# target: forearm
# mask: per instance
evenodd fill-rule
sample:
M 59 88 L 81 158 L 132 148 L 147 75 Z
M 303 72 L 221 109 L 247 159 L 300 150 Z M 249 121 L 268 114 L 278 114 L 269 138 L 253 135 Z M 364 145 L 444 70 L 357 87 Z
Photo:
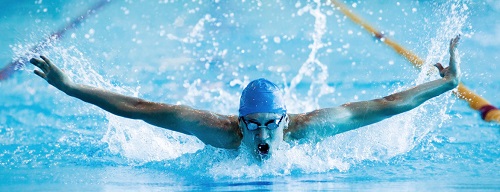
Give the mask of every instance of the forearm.
M 387 96 L 381 99 L 383 101 L 379 101 L 384 105 L 388 105 L 391 107 L 381 106 L 384 111 L 385 109 L 385 114 L 390 115 L 394 115 L 403 112 L 408 111 L 420 105 L 426 101 L 430 99 L 448 91 L 454 88 L 458 85 L 458 80 L 455 78 L 450 78 L 447 77 L 439 79 L 419 85 L 407 90 Z
M 344 104 L 342 107 L 347 110 L 349 114 L 347 120 L 340 120 L 341 123 L 338 123 L 338 129 L 336 133 L 344 132 L 370 124 L 378 122 L 382 120 L 407 111 L 414 109 L 428 100 L 452 89 L 458 85 L 458 80 L 454 78 L 443 78 L 422 84 L 404 91 L 400 92 L 378 99 Z
M 458 85 L 458 79 L 446 77 L 422 84 L 401 92 L 395 93 L 385 97 L 368 101 L 355 102 L 344 104 L 343 108 L 347 109 L 351 114 L 351 121 L 359 123 L 359 127 L 365 125 L 377 122 L 394 115 L 408 111 L 417 107 L 426 101 L 443 93 L 452 89 Z
M 109 91 L 103 89 L 80 84 L 75 84 L 73 83 L 60 90 L 68 95 L 79 99 L 85 102 L 90 103 L 99 107 L 107 111 L 116 115 L 128 118 L 136 119 L 140 118 L 140 109 L 143 108 L 147 101 L 137 98 L 123 95 Z
M 363 106 L 371 110 L 364 111 L 360 110 L 359 106 L 350 107 L 355 114 L 356 112 L 355 118 L 359 118 L 365 115 L 371 116 L 375 119 L 381 119 L 403 112 L 408 111 L 420 105 L 426 101 L 458 86 L 460 79 L 460 71 L 456 56 L 456 49 L 461 36 L 459 35 L 450 40 L 450 46 L 449 50 L 450 56 L 449 66 L 445 69 L 439 62 L 435 65 L 438 69 L 440 73 L 441 79 L 436 80 L 422 84 L 408 90 L 390 95 L 381 99 L 377 99 L 372 101 L 356 103 Z
M 321 109 L 308 113 L 295 116 L 297 122 L 302 123 L 290 124 L 292 134 L 296 137 L 303 137 L 312 131 L 316 133 L 322 131 L 326 135 L 331 135 L 340 133 L 355 129 L 363 126 L 378 122 L 395 115 L 408 111 L 417 107 L 426 101 L 450 90 L 458 86 L 460 79 L 460 71 L 459 64 L 456 57 L 456 48 L 460 39 L 459 35 L 450 40 L 450 59 L 449 66 L 445 69 L 439 62 L 435 66 L 437 67 L 442 78 L 419 85 L 407 90 L 390 95 L 382 98 L 366 101 L 347 103 L 339 107 Z M 308 127 L 316 127 L 314 128 L 306 128 Z

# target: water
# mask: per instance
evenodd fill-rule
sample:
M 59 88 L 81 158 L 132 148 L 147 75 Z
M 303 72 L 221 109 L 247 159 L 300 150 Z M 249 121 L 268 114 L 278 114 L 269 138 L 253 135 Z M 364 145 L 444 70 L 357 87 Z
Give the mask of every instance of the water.
M 236 114 L 241 90 L 251 80 L 264 76 L 284 88 L 290 113 L 301 113 L 321 107 L 337 106 L 347 102 L 374 99 L 439 77 L 429 65 L 437 62 L 448 63 L 447 44 L 450 38 L 459 33 L 464 36 L 459 49 L 464 84 L 498 106 L 499 85 L 498 70 L 500 43 L 499 3 L 495 1 L 411 1 L 397 2 L 375 1 L 347 1 L 348 6 L 391 38 L 412 50 L 426 61 L 427 66 L 420 72 L 382 43 L 377 41 L 328 5 L 310 1 L 235 1 L 231 2 L 171 1 L 113 1 L 91 16 L 80 26 L 67 32 L 61 40 L 50 40 L 40 53 L 30 53 L 29 49 L 93 4 L 84 1 L 23 1 L 13 5 L 3 1 L 5 9 L 1 13 L 0 61 L 25 60 L 42 53 L 46 55 L 67 72 L 75 81 L 155 101 L 187 105 L 224 114 Z M 429 190 L 499 190 L 499 124 L 485 122 L 462 101 L 448 93 L 427 102 L 419 108 L 376 124 L 314 143 L 303 142 L 285 143 L 277 154 L 262 165 L 258 165 L 243 151 L 217 149 L 203 144 L 195 138 L 157 128 L 140 121 L 120 118 L 59 92 L 32 73 L 33 65 L 18 66 L 19 70 L 7 80 L 1 81 L 0 126 L 0 191 L 62 190 L 144 190 L 323 190 L 327 189 L 350 190 L 395 190 L 400 191 Z

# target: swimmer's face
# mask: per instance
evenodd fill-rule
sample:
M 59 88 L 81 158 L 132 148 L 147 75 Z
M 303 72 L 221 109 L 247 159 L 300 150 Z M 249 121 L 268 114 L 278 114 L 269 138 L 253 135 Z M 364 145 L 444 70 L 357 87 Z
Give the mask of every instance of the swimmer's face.
M 283 140 L 283 131 L 288 125 L 288 116 L 286 115 L 275 113 L 253 113 L 240 118 L 239 125 L 242 130 L 243 136 L 243 143 L 249 148 L 256 158 L 260 159 L 264 159 L 269 158 Z

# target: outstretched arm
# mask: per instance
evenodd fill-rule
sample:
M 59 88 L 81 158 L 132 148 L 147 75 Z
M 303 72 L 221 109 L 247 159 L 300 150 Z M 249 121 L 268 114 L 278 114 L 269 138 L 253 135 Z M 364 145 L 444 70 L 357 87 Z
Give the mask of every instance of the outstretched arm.
M 113 114 L 124 117 L 134 119 L 140 119 L 153 125 L 186 134 L 196 136 L 205 143 L 216 147 L 227 148 L 238 148 L 241 136 L 237 124 L 237 118 L 232 116 L 227 116 L 201 110 L 197 110 L 186 106 L 165 104 L 152 102 L 137 98 L 123 95 L 98 88 L 74 83 L 67 75 L 51 62 L 48 58 L 41 56 L 41 59 L 33 58 L 29 61 L 43 71 L 35 70 L 35 74 L 46 80 L 50 84 L 70 96 L 75 97 L 81 100 L 95 105 Z
M 439 70 L 441 79 L 436 80 L 425 83 L 404 91 L 393 94 L 382 98 L 366 101 L 348 103 L 338 107 L 321 109 L 313 111 L 308 113 L 291 116 L 290 132 L 294 138 L 307 137 L 311 132 L 315 135 L 328 136 L 333 135 L 355 129 L 367 125 L 378 122 L 389 117 L 408 111 L 420 105 L 428 100 L 454 88 L 459 84 L 460 76 L 459 66 L 456 61 L 456 48 L 461 36 L 457 36 L 450 41 L 450 46 L 449 50 L 450 56 L 449 67 L 443 68 L 439 62 L 435 65 Z

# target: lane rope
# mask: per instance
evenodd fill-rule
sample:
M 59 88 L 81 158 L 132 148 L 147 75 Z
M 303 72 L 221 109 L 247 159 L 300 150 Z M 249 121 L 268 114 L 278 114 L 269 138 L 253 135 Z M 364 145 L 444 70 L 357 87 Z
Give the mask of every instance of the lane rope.
M 47 38 L 45 40 L 30 48 L 30 52 L 38 52 L 43 49 L 46 44 L 52 40 L 56 40 L 62 38 L 65 33 L 69 30 L 73 29 L 80 25 L 83 21 L 93 14 L 94 14 L 103 7 L 107 4 L 111 2 L 111 0 L 100 0 L 93 5 L 83 13 L 78 16 L 74 18 L 67 24 L 65 26 L 54 32 Z M 20 61 L 16 60 L 9 63 L 3 68 L 0 71 L 0 81 L 7 79 L 16 71 L 17 66 L 21 65 Z
M 404 57 L 411 63 L 416 67 L 420 69 L 424 63 L 424 61 L 414 53 L 388 38 L 384 36 L 384 35 L 351 11 L 346 5 L 342 3 L 337 0 L 330 0 L 331 4 L 338 10 L 355 23 L 359 25 L 368 32 L 378 39 L 383 42 L 390 47 L 396 52 Z M 455 94 L 458 97 L 468 102 L 469 106 L 473 109 L 480 112 L 483 119 L 488 122 L 493 121 L 500 123 L 500 110 L 496 107 L 492 105 L 485 99 L 471 91 L 464 85 L 460 83 Z

